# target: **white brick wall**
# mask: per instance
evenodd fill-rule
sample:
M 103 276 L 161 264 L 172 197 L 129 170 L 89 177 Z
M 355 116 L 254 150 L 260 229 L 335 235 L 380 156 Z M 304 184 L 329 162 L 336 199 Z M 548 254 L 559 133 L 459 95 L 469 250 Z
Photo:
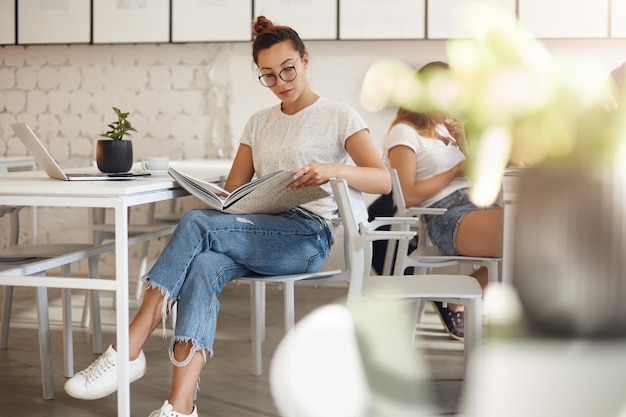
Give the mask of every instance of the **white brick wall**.
M 130 119 L 137 131 L 132 137 L 135 161 L 147 156 L 166 155 L 172 159 L 233 157 L 233 138 L 229 118 L 231 100 L 229 70 L 232 44 L 217 44 L 66 45 L 27 46 L 0 46 L 0 156 L 23 156 L 27 151 L 10 129 L 9 122 L 27 121 L 41 137 L 52 154 L 62 167 L 89 166 L 95 157 L 95 144 L 106 125 L 115 119 L 112 105 L 131 113 Z M 87 212 L 83 209 L 60 209 L 42 208 L 38 210 L 39 230 L 38 243 L 90 241 L 86 234 Z M 21 212 L 23 242 L 31 242 L 29 210 Z M 0 248 L 7 243 L 8 223 L 6 218 L 0 218 Z M 134 209 L 130 217 L 142 222 L 145 210 Z M 111 270 L 106 256 L 100 266 L 105 274 Z M 136 270 L 136 259 L 131 258 L 131 273 Z M 160 245 L 153 245 L 153 255 L 160 249 Z M 136 258 L 139 247 L 131 254 Z M 186 206 L 195 204 L 188 200 Z

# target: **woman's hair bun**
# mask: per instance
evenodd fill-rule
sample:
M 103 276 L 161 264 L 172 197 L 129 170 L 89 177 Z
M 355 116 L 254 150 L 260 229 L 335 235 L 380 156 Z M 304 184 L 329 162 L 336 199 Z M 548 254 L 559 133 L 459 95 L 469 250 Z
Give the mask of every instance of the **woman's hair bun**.
M 256 37 L 266 32 L 269 27 L 273 26 L 273 22 L 265 17 L 266 16 L 258 16 L 254 23 L 253 24 L 253 35 Z

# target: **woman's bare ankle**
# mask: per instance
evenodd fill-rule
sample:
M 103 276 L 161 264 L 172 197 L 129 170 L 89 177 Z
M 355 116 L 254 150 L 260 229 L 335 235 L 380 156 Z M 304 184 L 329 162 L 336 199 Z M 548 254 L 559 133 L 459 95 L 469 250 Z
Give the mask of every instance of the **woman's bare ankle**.
M 136 360 L 140 355 L 141 351 L 142 350 L 136 351 L 130 350 L 129 353 L 129 360 L 132 361 Z M 117 348 L 117 344 L 113 344 L 112 346 L 113 350 L 118 351 Z

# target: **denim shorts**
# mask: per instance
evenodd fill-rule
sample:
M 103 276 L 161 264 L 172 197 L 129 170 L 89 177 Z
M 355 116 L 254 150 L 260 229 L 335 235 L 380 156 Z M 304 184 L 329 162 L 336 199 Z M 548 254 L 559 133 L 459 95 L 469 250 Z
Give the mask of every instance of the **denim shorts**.
M 447 210 L 443 215 L 424 215 L 423 217 L 427 225 L 427 230 L 432 242 L 439 250 L 442 255 L 451 256 L 455 256 L 460 255 L 456 245 L 456 238 L 460 224 L 465 215 L 474 211 L 496 209 L 497 205 L 482 207 L 477 206 L 470 201 L 468 189 L 464 188 L 456 191 L 430 205 L 431 208 L 446 208 Z

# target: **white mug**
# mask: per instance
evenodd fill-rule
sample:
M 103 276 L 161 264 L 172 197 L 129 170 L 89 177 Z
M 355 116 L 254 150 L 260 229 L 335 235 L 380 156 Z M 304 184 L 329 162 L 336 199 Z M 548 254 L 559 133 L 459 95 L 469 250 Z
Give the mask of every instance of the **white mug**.
M 141 165 L 142 169 L 149 171 L 167 171 L 169 164 L 169 157 L 147 157 L 142 161 Z

